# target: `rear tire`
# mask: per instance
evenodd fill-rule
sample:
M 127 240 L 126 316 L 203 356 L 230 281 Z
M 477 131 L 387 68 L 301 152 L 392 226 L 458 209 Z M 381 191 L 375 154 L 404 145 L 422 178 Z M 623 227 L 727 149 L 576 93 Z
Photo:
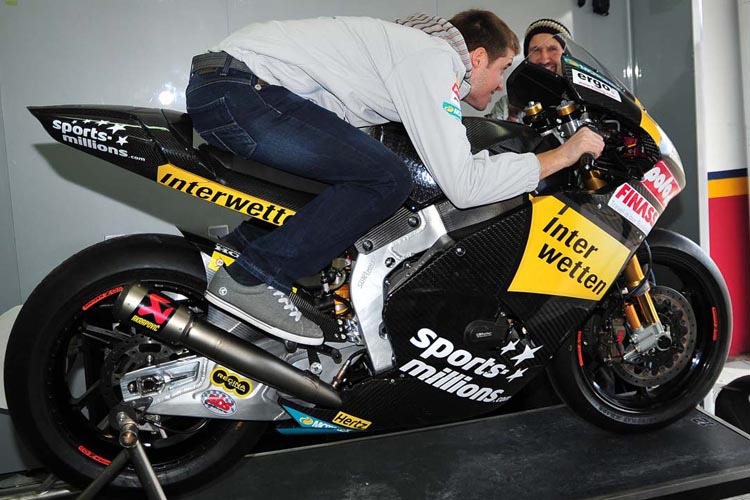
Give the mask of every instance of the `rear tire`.
M 672 333 L 672 345 L 656 351 L 638 363 L 617 365 L 606 361 L 602 353 L 608 353 L 607 341 L 614 336 L 604 325 L 622 313 L 621 308 L 599 309 L 585 325 L 562 345 L 549 369 L 549 375 L 560 397 L 579 415 L 600 427 L 619 432 L 641 432 L 663 427 L 677 420 L 698 405 L 713 386 L 723 367 L 731 341 L 731 307 L 725 283 L 717 267 L 699 247 L 686 238 L 671 232 L 657 231 L 649 238 L 653 259 L 653 270 L 658 286 L 652 289 L 652 296 L 663 323 L 669 326 Z M 646 265 L 647 255 L 642 248 L 638 253 L 641 264 Z
M 129 329 L 119 329 L 110 312 L 122 286 L 139 280 L 197 310 L 204 310 L 205 272 L 199 252 L 179 237 L 162 235 L 136 235 L 109 240 L 84 250 L 62 263 L 36 288 L 24 305 L 14 325 L 8 344 L 5 367 L 6 394 L 13 423 L 24 443 L 28 444 L 44 464 L 65 481 L 80 487 L 86 487 L 121 450 L 117 443 L 117 434 L 105 421 L 110 409 L 121 400 L 119 378 L 124 372 L 139 368 L 145 363 L 155 363 L 188 355 L 189 351 L 141 337 Z M 220 475 L 255 444 L 265 428 L 265 423 L 162 416 L 160 422 L 163 433 L 141 431 L 140 437 L 161 485 L 168 491 L 179 491 L 201 484 Z M 133 468 L 129 466 L 111 482 L 110 493 L 143 488 Z

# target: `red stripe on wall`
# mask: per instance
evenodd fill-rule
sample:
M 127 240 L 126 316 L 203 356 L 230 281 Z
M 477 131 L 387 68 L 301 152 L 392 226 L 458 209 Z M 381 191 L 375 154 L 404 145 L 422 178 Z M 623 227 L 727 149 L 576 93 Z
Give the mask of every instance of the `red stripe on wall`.
M 710 250 L 711 256 L 721 271 L 727 284 L 731 298 L 733 314 L 733 335 L 730 356 L 750 352 L 750 333 L 747 328 L 750 324 L 750 313 L 747 308 L 750 304 L 750 274 L 747 269 L 750 252 L 750 243 L 748 207 L 748 196 L 731 196 L 709 199 L 709 216 Z

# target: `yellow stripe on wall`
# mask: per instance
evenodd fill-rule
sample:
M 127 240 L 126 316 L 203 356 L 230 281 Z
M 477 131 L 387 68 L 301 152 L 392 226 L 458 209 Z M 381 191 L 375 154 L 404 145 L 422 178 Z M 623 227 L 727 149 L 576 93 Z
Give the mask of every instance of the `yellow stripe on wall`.
M 733 178 L 708 180 L 708 198 L 717 198 L 734 196 L 747 195 L 748 193 L 748 177 L 737 177 Z

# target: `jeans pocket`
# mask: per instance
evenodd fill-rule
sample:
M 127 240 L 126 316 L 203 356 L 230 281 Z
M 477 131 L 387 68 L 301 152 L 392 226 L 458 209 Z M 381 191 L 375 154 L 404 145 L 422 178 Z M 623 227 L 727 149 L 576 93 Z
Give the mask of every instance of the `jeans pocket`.
M 226 97 L 222 96 L 203 105 L 188 107 L 188 112 L 193 122 L 193 126 L 200 136 L 208 143 L 246 159 L 250 159 L 258 144 L 249 133 L 236 122 L 227 104 Z

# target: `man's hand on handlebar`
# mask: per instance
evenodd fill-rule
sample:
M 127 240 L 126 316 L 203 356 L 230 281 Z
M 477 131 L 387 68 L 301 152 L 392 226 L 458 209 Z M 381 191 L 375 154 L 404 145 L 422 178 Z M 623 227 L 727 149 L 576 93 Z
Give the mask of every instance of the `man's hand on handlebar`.
M 589 153 L 598 158 L 604 147 L 604 141 L 602 137 L 588 127 L 582 127 L 567 141 L 556 149 L 538 154 L 537 157 L 540 162 L 540 180 L 562 169 L 577 163 L 584 154 Z

